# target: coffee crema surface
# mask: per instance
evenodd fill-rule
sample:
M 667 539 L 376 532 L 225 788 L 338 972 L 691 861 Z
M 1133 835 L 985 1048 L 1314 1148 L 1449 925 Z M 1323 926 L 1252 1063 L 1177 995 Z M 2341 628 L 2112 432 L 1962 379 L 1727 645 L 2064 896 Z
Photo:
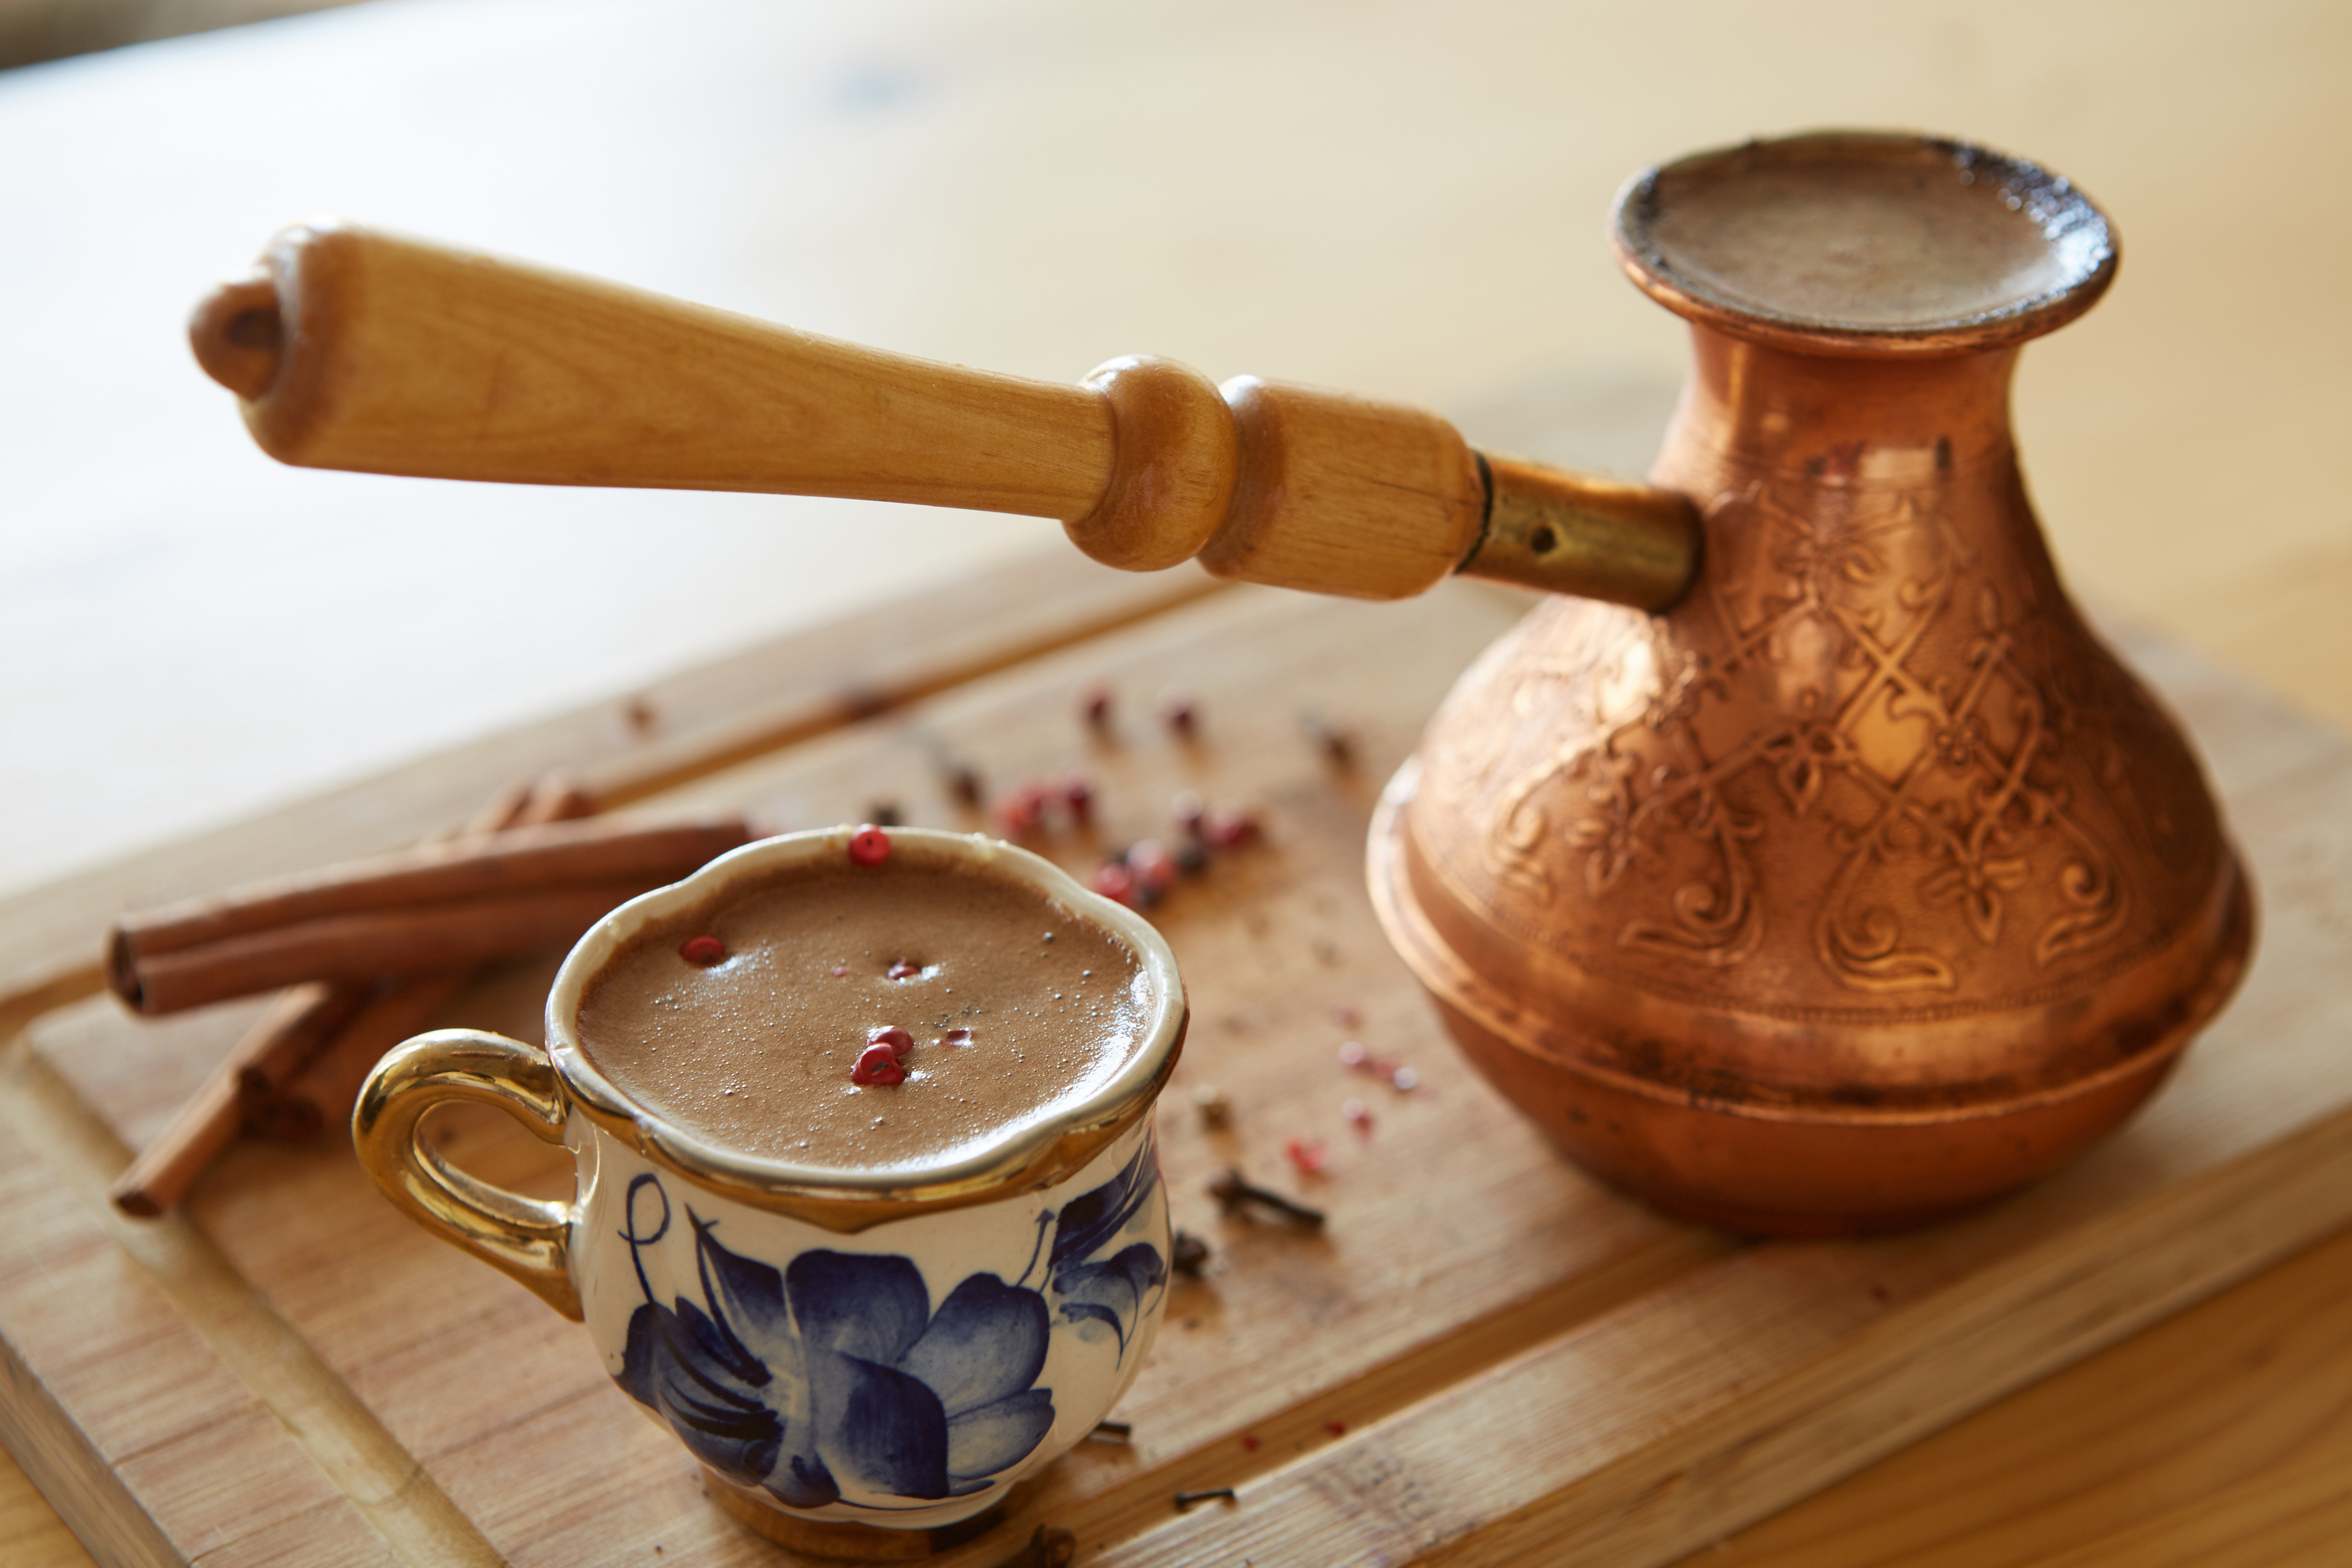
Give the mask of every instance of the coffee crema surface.
M 699 909 L 660 919 L 636 933 L 588 985 L 577 1016 L 581 1047 L 598 1070 L 628 1099 L 701 1142 L 812 1169 L 864 1172 L 924 1168 L 961 1158 L 1088 1098 L 1121 1071 L 1147 1034 L 1155 1002 L 1137 956 L 1120 941 L 1027 884 L 903 847 L 880 866 L 803 868 L 735 886 Z M 908 1032 L 903 1082 L 856 1084 L 851 1073 L 875 1031 L 894 1026 Z M 714 936 L 726 955 L 706 967 L 680 955 L 682 943 Z
M 1729 303 L 1801 322 L 1894 331 L 1966 320 L 2051 294 L 2075 280 L 2105 252 L 2106 234 L 2053 220 L 2045 195 L 2029 200 L 1994 176 L 1927 152 L 1892 162 L 1876 150 L 1855 157 L 1817 156 L 1780 163 L 1734 156 L 1663 171 L 1646 226 L 1659 254 L 1675 270 Z M 2062 195 L 2055 200 L 2070 217 L 2081 200 Z

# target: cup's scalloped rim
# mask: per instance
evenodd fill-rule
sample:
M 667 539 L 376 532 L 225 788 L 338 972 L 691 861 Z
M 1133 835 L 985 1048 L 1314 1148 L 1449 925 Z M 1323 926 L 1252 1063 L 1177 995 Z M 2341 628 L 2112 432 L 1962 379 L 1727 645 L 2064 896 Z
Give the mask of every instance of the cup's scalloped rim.
M 907 827 L 887 828 L 894 848 L 912 844 L 1030 885 L 1075 916 L 1105 928 L 1136 952 L 1155 1002 L 1147 1034 L 1118 1073 L 1090 1096 L 1013 1129 L 953 1160 L 861 1171 L 761 1158 L 698 1138 L 628 1097 L 603 1075 L 582 1047 L 577 1027 L 578 1009 L 589 981 L 645 925 L 712 899 L 728 884 L 828 860 L 846 862 L 849 840 L 860 828 L 844 825 L 766 837 L 721 855 L 680 881 L 642 894 L 608 913 L 584 934 L 563 961 L 549 994 L 545 1022 L 549 1054 L 564 1086 L 593 1116 L 631 1124 L 642 1152 L 702 1181 L 765 1194 L 805 1193 L 839 1200 L 903 1203 L 948 1193 L 966 1195 L 1018 1179 L 1039 1164 L 1066 1136 L 1112 1125 L 1137 1110 L 1164 1081 L 1185 1032 L 1186 1005 L 1174 955 L 1160 934 L 1137 912 L 1092 892 L 1043 857 L 985 835 Z
M 1628 278 L 1660 304 L 1695 322 L 1769 346 L 1842 356 L 1936 356 L 1989 350 L 2044 334 L 2072 321 L 2095 304 L 2112 282 L 2120 260 L 2120 240 L 2109 217 L 2078 185 L 2029 160 L 1957 138 L 1919 132 L 1826 128 L 1709 149 L 1641 170 L 1624 183 L 1612 204 L 1609 227 L 1611 245 Z M 1957 172 L 2014 194 L 2027 220 L 2041 223 L 2054 245 L 2053 226 L 2080 236 L 2078 265 L 2059 286 L 1979 310 L 1904 325 L 1859 324 L 1772 309 L 1759 300 L 1732 297 L 1681 267 L 1654 236 L 1653 225 L 1662 184 L 1703 174 L 1741 159 L 1844 156 L 1855 159 L 1916 158 L 1923 154 L 1949 161 Z

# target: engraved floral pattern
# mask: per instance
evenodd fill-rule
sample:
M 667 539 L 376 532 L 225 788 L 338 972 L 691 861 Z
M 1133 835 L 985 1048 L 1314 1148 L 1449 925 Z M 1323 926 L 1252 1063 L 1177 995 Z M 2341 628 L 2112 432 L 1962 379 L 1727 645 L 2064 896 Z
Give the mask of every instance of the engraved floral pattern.
M 1537 666 L 1522 671 L 1515 706 L 1538 684 L 1583 719 L 1562 725 L 1567 740 L 1501 783 L 1486 840 L 1488 866 L 1543 903 L 1556 896 L 1548 864 L 1553 834 L 1574 852 L 1590 896 L 1621 896 L 1636 868 L 1681 879 L 1616 927 L 1620 949 L 1720 967 L 1739 964 L 1759 951 L 1768 914 L 1758 894 L 1757 846 L 1769 833 L 1768 805 L 1793 820 L 1822 819 L 1832 868 L 1810 934 L 1813 957 L 1841 987 L 1871 994 L 1953 990 L 1958 982 L 1948 935 L 1910 931 L 1899 909 L 1955 910 L 1958 929 L 1988 948 L 2007 939 L 2025 893 L 2034 892 L 2032 952 L 2040 965 L 2105 944 L 2123 930 L 2131 905 L 2115 859 L 2059 779 L 2055 700 L 2019 662 L 2031 615 L 1974 573 L 1971 549 L 1914 490 L 1854 482 L 1835 469 L 1800 480 L 1757 481 L 1709 507 L 1709 537 L 1753 540 L 1758 571 L 1712 574 L 1708 608 L 1720 633 L 1711 657 L 1650 630 L 1616 640 L 1595 671 Z M 1741 687 L 1748 723 L 1734 722 L 1732 695 Z M 1633 663 L 1643 679 L 1620 679 L 1612 669 Z M 1637 707 L 1612 692 L 1646 692 Z

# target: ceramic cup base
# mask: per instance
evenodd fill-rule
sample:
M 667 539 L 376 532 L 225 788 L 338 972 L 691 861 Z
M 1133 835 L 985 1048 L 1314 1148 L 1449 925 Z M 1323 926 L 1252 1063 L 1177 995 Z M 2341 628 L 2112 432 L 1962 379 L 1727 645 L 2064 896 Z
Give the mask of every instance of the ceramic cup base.
M 917 1530 L 884 1528 L 850 1521 L 812 1521 L 796 1516 L 772 1505 L 761 1489 L 744 1487 L 706 1469 L 700 1475 L 706 1493 L 730 1517 L 763 1538 L 802 1556 L 844 1562 L 883 1563 L 919 1561 L 974 1540 L 1002 1523 L 1009 1511 L 1035 1489 L 1034 1480 L 1016 1486 L 1003 1501 L 970 1518 L 949 1524 Z

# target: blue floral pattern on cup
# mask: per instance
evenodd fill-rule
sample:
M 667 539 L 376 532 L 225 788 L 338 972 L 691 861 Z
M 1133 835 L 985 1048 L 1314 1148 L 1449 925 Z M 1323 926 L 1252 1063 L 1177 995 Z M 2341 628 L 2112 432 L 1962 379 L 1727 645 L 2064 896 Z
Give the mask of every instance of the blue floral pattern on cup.
M 1019 1282 L 975 1271 L 952 1289 L 934 1312 L 920 1268 L 905 1254 L 805 1249 L 779 1268 L 730 1250 L 690 1207 L 699 1302 L 681 1294 L 667 1308 L 656 1300 L 642 1253 L 669 1232 L 671 1201 L 658 1175 L 640 1173 L 628 1184 L 625 1231 L 644 1300 L 629 1320 L 619 1384 L 667 1423 L 704 1464 L 745 1485 L 764 1487 L 792 1508 L 855 1501 L 844 1493 L 932 1500 L 980 1492 L 1039 1447 L 1055 1418 L 1051 1388 L 1035 1387 L 1056 1322 L 1087 1338 L 1113 1337 L 1122 1362 L 1137 1319 L 1168 1276 L 1157 1247 L 1139 1241 L 1105 1256 L 1158 1189 L 1158 1171 L 1148 1138 L 1114 1179 L 1040 1216 L 1037 1244 Z

